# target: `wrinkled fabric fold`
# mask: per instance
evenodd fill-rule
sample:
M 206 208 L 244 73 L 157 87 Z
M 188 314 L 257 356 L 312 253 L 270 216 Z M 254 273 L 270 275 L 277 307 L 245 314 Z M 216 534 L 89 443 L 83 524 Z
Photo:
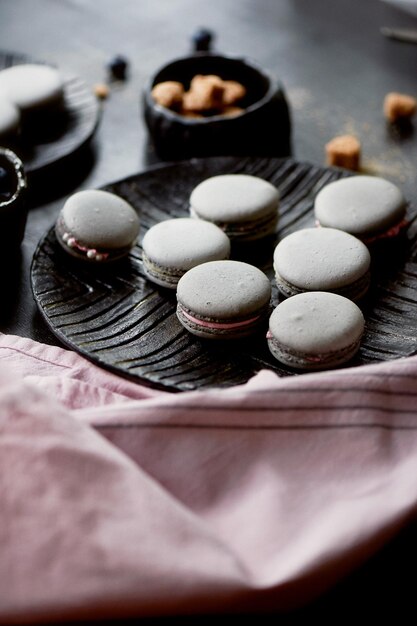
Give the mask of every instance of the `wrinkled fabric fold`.
M 226 389 L 170 394 L 132 383 L 98 368 L 75 353 L 22 338 L 0 335 L 0 590 L 0 622 L 34 622 L 49 619 L 157 615 L 238 611 L 286 610 L 311 600 L 369 557 L 415 515 L 417 502 L 417 357 L 360 367 L 284 378 L 263 370 L 245 385 Z

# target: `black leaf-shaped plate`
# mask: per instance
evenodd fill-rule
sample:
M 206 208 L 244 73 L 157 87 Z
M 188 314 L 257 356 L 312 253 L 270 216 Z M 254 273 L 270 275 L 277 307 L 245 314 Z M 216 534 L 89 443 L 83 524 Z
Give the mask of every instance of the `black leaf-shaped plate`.
M 116 265 L 99 268 L 74 261 L 60 249 L 52 228 L 41 241 L 34 255 L 31 274 L 34 297 L 47 324 L 62 342 L 99 365 L 138 381 L 169 390 L 188 390 L 213 386 L 229 386 L 245 382 L 257 371 L 267 367 L 280 375 L 295 374 L 292 370 L 280 365 L 269 353 L 265 338 L 266 328 L 252 339 L 221 343 L 200 340 L 184 330 L 177 320 L 175 293 L 159 288 L 145 279 L 142 268 L 140 241 L 129 257 Z M 141 239 L 150 226 L 165 219 L 187 215 L 190 191 L 204 178 L 222 173 L 246 173 L 266 178 L 279 188 L 281 199 L 279 229 L 277 237 L 246 253 L 241 251 L 237 257 L 257 265 L 267 273 L 273 285 L 273 306 L 280 301 L 273 281 L 272 254 L 277 240 L 295 230 L 313 225 L 313 202 L 315 194 L 323 186 L 347 173 L 286 159 L 215 157 L 206 159 L 198 159 L 160 167 L 109 185 L 105 188 L 123 197 L 135 207 L 141 218 Z M 415 259 L 417 230 L 414 218 L 417 212 L 409 206 L 410 226 L 403 240 L 380 255 L 374 255 L 372 291 L 363 306 L 367 324 L 360 351 L 351 365 L 358 366 L 367 363 L 407 356 L 417 351 L 417 267 Z
M 42 169 L 70 155 L 89 141 L 95 132 L 99 120 L 100 106 L 90 87 L 80 77 L 64 75 L 64 109 L 53 116 L 48 115 L 47 124 L 33 127 L 28 126 L 14 144 L 10 146 L 21 158 L 27 173 L 32 173 Z M 4 51 L 0 51 L 0 70 L 23 63 L 36 63 L 37 61 L 26 55 Z

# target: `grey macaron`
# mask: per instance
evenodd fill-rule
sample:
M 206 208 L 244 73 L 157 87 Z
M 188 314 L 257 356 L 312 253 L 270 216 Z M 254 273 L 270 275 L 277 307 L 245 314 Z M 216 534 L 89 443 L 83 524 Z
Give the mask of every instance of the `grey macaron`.
M 219 226 L 233 241 L 248 242 L 260 239 L 275 232 L 278 215 L 279 194 L 277 189 L 270 183 L 258 177 L 242 174 L 227 174 L 209 178 L 200 183 L 192 192 L 190 198 L 190 212 L 191 216 L 212 222 Z
M 299 369 L 315 370 L 335 367 L 349 361 L 358 351 L 364 328 L 364 317 L 357 305 L 350 300 L 339 295 L 327 292 L 306 292 L 287 299 L 278 305 L 270 317 L 267 338 L 270 351 L 277 360 L 288 366 Z
M 369 176 L 353 176 L 330 183 L 320 190 L 315 199 L 315 216 L 318 223 L 322 226 L 340 229 L 356 236 L 368 244 L 375 240 L 396 235 L 405 224 L 406 201 L 400 189 L 389 181 L 379 177 Z
M 191 269 L 180 279 L 177 289 L 177 316 L 182 325 L 190 332 L 200 337 L 211 339 L 235 339 L 244 337 L 255 332 L 266 318 L 269 311 L 271 288 L 269 280 L 263 272 L 254 266 L 239 261 L 225 260 L 205 263 Z
M 127 255 L 136 242 L 139 231 L 139 219 L 137 213 L 130 204 L 117 195 L 102 190 L 85 190 L 73 194 L 66 202 L 56 222 L 55 231 L 58 241 L 67 253 L 79 259 L 90 262 L 99 263 L 114 261 Z
M 187 271 L 193 267 L 205 262 L 228 259 L 230 252 L 230 242 L 226 234 L 219 228 L 211 223 L 191 218 L 177 218 L 160 222 L 149 229 L 143 238 L 142 247 L 143 251 L 142 255 L 144 270 L 148 278 L 155 283 L 168 288 L 175 289 L 180 278 Z
M 345 232 L 331 228 L 308 228 L 292 233 L 280 241 L 274 252 L 274 267 L 277 285 L 280 291 L 287 297 L 306 291 L 329 291 L 340 294 L 353 300 L 358 300 L 365 295 L 369 287 L 370 281 L 370 264 L 371 258 L 368 248 L 357 238 Z
M 52 67 L 40 64 L 23 64 L 16 65 L 0 71 L 0 92 L 4 93 L 10 101 L 14 103 L 21 111 L 37 110 L 41 108 L 53 106 L 61 102 L 63 97 L 63 80 L 58 70 Z

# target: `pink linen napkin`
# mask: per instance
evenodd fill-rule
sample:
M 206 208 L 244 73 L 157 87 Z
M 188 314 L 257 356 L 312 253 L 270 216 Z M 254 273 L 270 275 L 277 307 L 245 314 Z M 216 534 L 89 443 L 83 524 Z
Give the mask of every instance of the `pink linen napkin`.
M 66 619 L 288 609 L 312 599 L 380 548 L 417 510 L 417 411 L 416 402 L 417 356 L 369 366 L 280 379 L 264 370 L 245 385 L 224 390 L 171 394 L 151 390 L 103 371 L 72 352 L 17 337 L 0 336 L 0 623 L 33 622 L 49 619 Z

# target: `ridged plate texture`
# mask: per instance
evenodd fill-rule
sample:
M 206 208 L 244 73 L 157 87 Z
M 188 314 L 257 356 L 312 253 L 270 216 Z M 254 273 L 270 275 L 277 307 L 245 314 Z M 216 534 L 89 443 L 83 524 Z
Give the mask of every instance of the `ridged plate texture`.
M 216 386 L 224 387 L 243 383 L 261 369 L 267 368 L 281 375 L 295 374 L 274 360 L 269 352 L 265 338 L 266 327 L 255 337 L 237 342 L 217 343 L 197 339 L 182 328 L 175 315 L 176 302 L 175 293 L 159 288 L 146 280 L 143 273 L 140 241 L 127 259 L 111 267 L 98 267 L 75 262 L 59 248 L 52 228 L 40 242 L 34 256 L 31 273 L 34 296 L 47 324 L 62 342 L 99 365 L 140 382 L 172 391 L 187 390 Z M 150 226 L 165 219 L 187 215 L 189 195 L 194 187 L 207 177 L 222 173 L 245 173 L 263 177 L 278 187 L 281 199 L 278 237 L 235 257 L 250 262 L 264 270 L 270 278 L 273 288 L 272 306 L 278 305 L 279 299 L 273 278 L 272 253 L 277 240 L 298 229 L 314 225 L 313 204 L 315 194 L 326 184 L 347 173 L 286 159 L 213 157 L 159 167 L 110 185 L 105 188 L 123 197 L 135 207 L 141 218 L 141 239 Z M 411 205 L 407 212 L 411 221 L 404 239 L 373 257 L 373 274 L 371 291 L 363 306 L 367 328 L 360 349 L 351 366 L 409 356 L 417 351 L 417 267 L 416 260 L 417 240 L 416 211 Z

